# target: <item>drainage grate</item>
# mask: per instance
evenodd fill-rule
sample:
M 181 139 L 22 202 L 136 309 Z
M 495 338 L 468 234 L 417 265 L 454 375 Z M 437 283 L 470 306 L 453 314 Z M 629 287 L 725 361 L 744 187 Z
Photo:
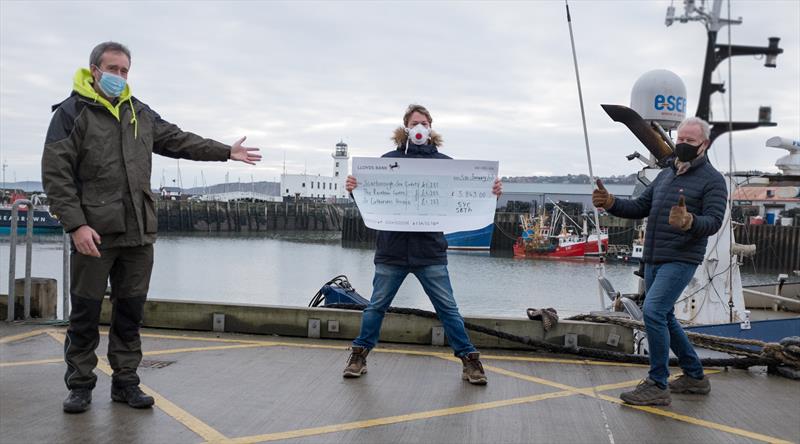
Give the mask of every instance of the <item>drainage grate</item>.
M 154 369 L 163 368 L 172 364 L 177 361 L 169 361 L 147 360 L 142 360 L 139 365 L 140 368 L 150 368 Z

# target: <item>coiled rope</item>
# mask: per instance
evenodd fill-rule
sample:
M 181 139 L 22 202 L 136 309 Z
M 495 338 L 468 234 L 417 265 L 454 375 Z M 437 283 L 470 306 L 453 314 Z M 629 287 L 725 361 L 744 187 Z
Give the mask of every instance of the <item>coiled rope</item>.
M 800 370 L 800 337 L 791 337 L 785 338 L 779 343 L 764 342 L 764 341 L 717 336 L 688 331 L 686 333 L 692 343 L 703 348 L 734 355 L 738 355 L 756 359 L 764 359 L 765 363 L 759 365 L 770 365 L 776 362 Z M 644 331 L 644 323 L 638 320 L 615 318 L 596 315 L 578 315 L 567 319 L 575 320 L 599 323 L 607 323 Z M 757 351 L 751 347 L 758 347 Z
M 745 356 L 740 358 L 702 358 L 701 363 L 707 367 L 729 367 L 743 369 L 754 366 L 776 367 L 783 364 L 792 368 L 796 372 L 800 371 L 800 338 L 786 338 L 781 344 L 720 337 L 695 333 L 688 333 L 693 342 L 704 347 L 713 344 L 728 344 L 728 347 L 720 346 L 718 351 Z M 650 359 L 646 356 L 580 346 L 568 347 L 525 336 L 520 336 L 486 327 L 465 321 L 464 325 L 469 330 L 530 346 L 534 349 L 551 353 L 567 354 L 615 362 L 633 363 L 647 365 Z M 644 328 L 641 322 L 590 315 L 583 315 L 571 319 L 595 322 L 605 322 L 640 330 Z M 431 319 L 438 319 L 436 313 L 419 309 L 390 307 L 386 312 L 418 316 Z M 323 307 L 363 311 L 367 306 L 355 304 L 330 304 Z M 762 347 L 761 353 L 730 344 L 758 346 Z M 670 358 L 670 365 L 677 366 L 679 361 L 675 358 Z

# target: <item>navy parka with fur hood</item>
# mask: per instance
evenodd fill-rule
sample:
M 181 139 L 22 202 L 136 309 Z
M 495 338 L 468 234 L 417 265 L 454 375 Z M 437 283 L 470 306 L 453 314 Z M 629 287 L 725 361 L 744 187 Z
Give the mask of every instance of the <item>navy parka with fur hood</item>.
M 447 264 L 447 242 L 442 232 L 411 232 L 379 231 L 377 235 L 374 263 L 399 266 L 418 267 Z M 450 157 L 439 152 L 437 148 L 442 142 L 441 135 L 432 131 L 428 145 L 418 145 L 407 143 L 407 137 L 404 128 L 400 127 L 395 130 L 392 139 L 396 145 L 396 149 L 385 154 L 381 157 L 390 158 L 450 159 Z

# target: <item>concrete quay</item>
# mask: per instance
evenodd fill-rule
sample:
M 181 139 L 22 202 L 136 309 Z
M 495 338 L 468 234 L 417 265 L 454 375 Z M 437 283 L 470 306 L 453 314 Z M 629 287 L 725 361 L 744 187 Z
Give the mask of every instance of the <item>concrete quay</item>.
M 519 351 L 482 348 L 482 358 L 489 380 L 488 386 L 473 386 L 460 379 L 461 363 L 444 347 L 381 343 L 368 357 L 369 373 L 358 379 L 342 379 L 341 373 L 348 355 L 348 341 L 146 328 L 142 330 L 144 357 L 140 370 L 144 390 L 156 398 L 154 409 L 136 410 L 110 400 L 110 369 L 103 355 L 107 347 L 107 332 L 102 330 L 97 385 L 90 410 L 80 415 L 64 414 L 60 405 L 65 396 L 63 352 L 64 328 L 0 322 L 0 442 L 7 443 L 322 443 L 618 443 L 786 443 L 800 441 L 800 383 L 756 371 L 706 369 L 713 385 L 710 395 L 673 395 L 671 407 L 637 407 L 623 405 L 618 398 L 619 392 L 633 388 L 646 373 L 646 366 L 575 359 Z

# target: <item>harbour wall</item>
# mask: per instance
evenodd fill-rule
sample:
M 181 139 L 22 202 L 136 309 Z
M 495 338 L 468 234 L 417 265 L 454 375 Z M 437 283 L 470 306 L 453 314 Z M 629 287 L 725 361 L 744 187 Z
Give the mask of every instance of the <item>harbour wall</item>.
M 756 254 L 751 258 L 742 258 L 742 269 L 746 271 L 755 271 L 759 272 L 770 271 L 789 273 L 796 270 L 800 270 L 800 226 L 758 225 L 735 225 L 734 230 L 735 240 L 741 244 L 756 244 Z
M 156 204 L 158 220 L 158 228 L 160 232 L 254 232 L 284 230 L 340 231 L 342 227 L 342 207 L 334 204 L 313 202 L 217 202 L 158 200 Z
M 743 244 L 753 244 L 757 247 L 755 256 L 742 259 L 744 270 L 757 273 L 772 272 L 790 273 L 800 269 L 800 226 L 758 225 L 735 225 L 734 232 L 736 242 Z M 513 250 L 513 244 L 521 234 L 520 216 L 527 213 L 496 212 L 494 222 L 494 230 L 490 249 L 493 253 L 510 254 Z M 365 226 L 359 211 L 355 206 L 344 209 L 342 220 L 342 244 L 349 247 L 374 245 L 377 232 Z M 630 246 L 638 236 L 637 227 L 641 224 L 641 220 L 629 220 L 606 215 L 600 217 L 600 226 L 609 228 L 609 245 Z
M 162 300 L 147 300 L 144 309 L 144 327 L 207 331 L 221 331 L 239 333 L 349 340 L 358 336 L 361 322 L 361 312 L 351 310 L 281 306 L 215 304 L 210 303 Z M 546 332 L 541 322 L 520 318 L 471 316 L 464 320 L 487 328 L 541 340 L 560 345 L 576 340 L 578 346 L 633 353 L 632 330 L 615 325 L 563 320 Z M 418 344 L 447 345 L 440 321 L 406 314 L 387 313 L 383 321 L 380 338 L 382 342 Z M 531 350 L 529 346 L 477 332 L 469 332 L 471 341 L 478 347 L 491 348 L 524 349 Z M 111 301 L 106 297 L 101 314 L 101 323 L 109 324 L 111 316 Z
M 144 307 L 143 327 L 179 330 L 206 331 L 328 339 L 351 340 L 359 335 L 362 312 L 342 309 L 236 304 L 224 304 L 163 300 L 148 300 Z M 464 320 L 490 329 L 539 340 L 558 345 L 574 345 L 628 353 L 633 353 L 633 334 L 631 329 L 609 324 L 597 324 L 580 321 L 562 320 L 545 332 L 541 321 L 520 318 L 470 316 Z M 387 313 L 382 324 L 380 342 L 446 346 L 447 341 L 440 322 L 436 319 L 425 318 L 407 314 Z M 482 333 L 470 331 L 469 336 L 475 347 L 532 350 L 529 346 Z M 107 296 L 103 301 L 100 324 L 110 325 L 112 304 Z M 0 320 L 5 319 L 7 295 L 0 295 Z

